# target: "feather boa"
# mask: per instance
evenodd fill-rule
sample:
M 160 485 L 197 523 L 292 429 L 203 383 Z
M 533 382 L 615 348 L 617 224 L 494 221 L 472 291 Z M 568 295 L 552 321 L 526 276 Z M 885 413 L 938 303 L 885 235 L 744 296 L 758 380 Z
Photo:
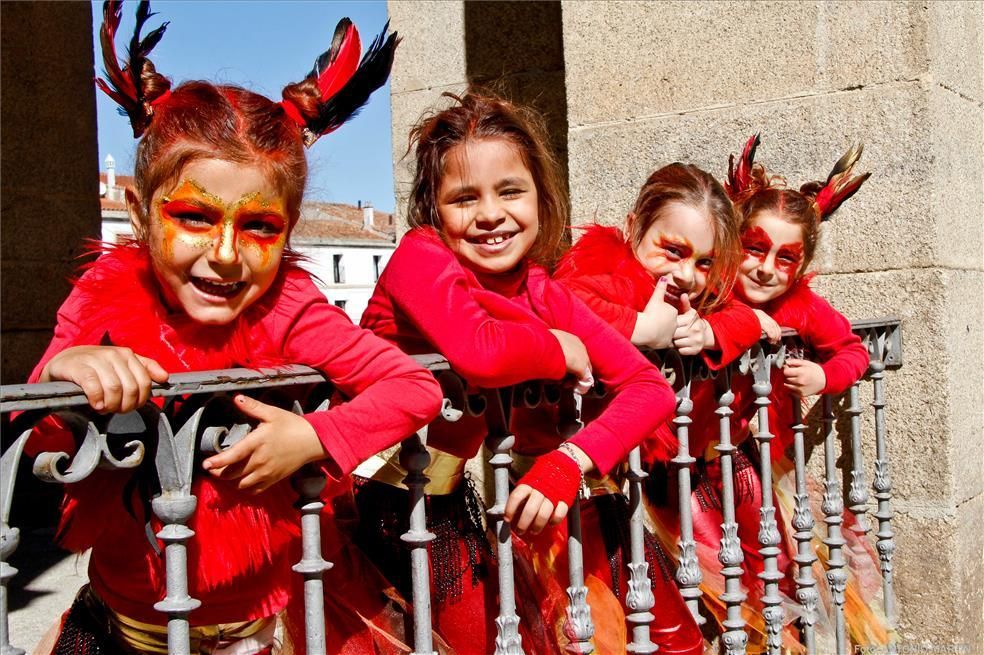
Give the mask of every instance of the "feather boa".
M 642 311 L 651 297 L 655 286 L 655 281 L 637 260 L 630 246 L 618 228 L 596 225 L 592 225 L 584 229 L 584 233 L 565 255 L 558 266 L 555 277 L 559 279 L 587 276 L 610 275 L 626 281 L 633 291 L 633 297 L 622 299 L 622 302 L 629 301 L 632 307 L 638 311 Z
M 271 366 L 283 363 L 260 324 L 260 319 L 275 303 L 286 275 L 295 265 L 285 262 L 275 283 L 260 301 L 248 308 L 235 322 L 225 326 L 201 326 L 182 313 L 170 311 L 163 302 L 147 249 L 133 243 L 103 248 L 103 255 L 84 268 L 84 273 L 75 283 L 81 299 L 76 320 L 80 331 L 73 345 L 89 345 L 110 342 L 156 360 L 170 373 L 244 366 Z M 207 592 L 233 583 L 281 560 L 289 542 L 300 534 L 292 502 L 295 496 L 286 481 L 259 495 L 243 493 L 232 484 L 204 475 L 197 475 L 191 490 L 198 497 L 198 508 L 188 525 L 197 534 L 188 544 L 189 577 L 199 592 Z M 150 584 L 162 597 L 164 592 L 164 564 L 143 535 L 142 524 L 148 518 L 155 533 L 162 527 L 156 517 L 144 517 L 138 508 L 145 504 L 135 491 L 127 503 L 129 472 L 104 472 L 98 477 L 72 486 L 66 496 L 61 528 L 64 545 L 77 552 L 107 539 L 122 538 L 125 543 L 142 543 L 143 548 L 133 550 L 135 555 L 146 558 Z M 139 472 L 156 480 L 152 462 L 145 461 Z M 250 604 L 244 597 L 243 612 Z

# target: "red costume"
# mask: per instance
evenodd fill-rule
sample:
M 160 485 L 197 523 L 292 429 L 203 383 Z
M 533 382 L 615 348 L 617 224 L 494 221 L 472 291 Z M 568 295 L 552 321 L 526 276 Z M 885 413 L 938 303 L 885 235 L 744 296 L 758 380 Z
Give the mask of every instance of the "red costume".
M 470 384 L 480 387 L 500 387 L 537 379 L 560 380 L 565 374 L 565 360 L 558 341 L 548 330 L 556 328 L 579 336 L 588 351 L 595 376 L 601 379 L 615 396 L 607 411 L 569 440 L 589 455 L 601 473 L 610 471 L 673 410 L 672 390 L 659 373 L 638 351 L 592 314 L 569 291 L 551 281 L 545 269 L 524 261 L 515 271 L 500 275 L 480 275 L 463 266 L 432 228 L 418 228 L 405 235 L 389 263 L 364 314 L 362 324 L 411 353 L 441 352 Z M 494 601 L 494 589 L 487 588 L 476 575 L 453 602 L 436 602 L 434 608 L 434 628 L 462 653 L 489 652 L 494 649 Z M 465 416 L 455 423 L 435 422 L 428 432 L 428 446 L 466 459 L 477 454 L 487 433 L 484 419 Z M 473 563 L 472 555 L 459 548 L 464 570 Z M 531 628 L 533 621 L 523 621 L 520 627 Z M 545 643 L 533 637 L 536 646 Z
M 307 273 L 284 261 L 273 286 L 230 325 L 206 327 L 165 306 L 145 248 L 129 245 L 114 248 L 91 265 L 60 309 L 54 338 L 30 379 L 36 382 L 48 360 L 68 347 L 111 343 L 156 360 L 170 373 L 244 366 L 253 367 L 299 362 L 321 370 L 350 401 L 304 417 L 313 425 L 329 456 L 325 467 L 334 476 L 346 476 L 358 462 L 393 443 L 437 415 L 441 393 L 433 377 L 408 357 L 365 330 L 356 327 L 317 290 Z M 236 484 L 199 473 L 191 486 L 199 504 L 188 525 L 197 533 L 188 544 L 189 595 L 202 601 L 201 608 L 191 613 L 191 625 L 206 625 L 263 618 L 284 610 L 294 573 L 289 570 L 295 556 L 290 547 L 298 533 L 298 512 L 291 506 L 297 496 L 286 479 L 259 495 L 239 491 Z M 166 617 L 151 606 L 165 595 L 163 559 L 149 542 L 143 526 L 148 519 L 159 530 L 157 519 L 142 511 L 137 492 L 123 492 L 133 473 L 125 471 L 102 471 L 69 488 L 61 527 L 66 545 L 76 552 L 93 547 L 89 570 L 90 585 L 112 610 L 141 621 L 161 625 Z M 74 448 L 64 432 L 41 429 L 32 451 Z

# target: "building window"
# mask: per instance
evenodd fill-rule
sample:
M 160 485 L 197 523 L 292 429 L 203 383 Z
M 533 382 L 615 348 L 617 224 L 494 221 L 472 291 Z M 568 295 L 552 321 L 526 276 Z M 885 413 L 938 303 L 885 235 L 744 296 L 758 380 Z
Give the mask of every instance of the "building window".
M 346 308 L 347 301 L 345 300 L 336 300 L 333 304 L 340 309 L 344 311 Z
M 382 255 L 373 255 L 373 263 L 374 281 L 378 281 L 380 277 L 381 269 L 381 265 Z
M 333 257 L 333 277 L 334 283 L 339 284 L 344 283 L 345 280 L 344 275 L 344 267 L 342 263 L 342 254 L 335 254 Z

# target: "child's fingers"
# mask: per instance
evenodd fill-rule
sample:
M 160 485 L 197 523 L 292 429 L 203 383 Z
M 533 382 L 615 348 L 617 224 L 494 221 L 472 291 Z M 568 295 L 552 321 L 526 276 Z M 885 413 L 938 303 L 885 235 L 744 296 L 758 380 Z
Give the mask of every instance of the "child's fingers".
M 162 383 L 167 381 L 169 374 L 159 363 L 152 359 L 138 355 L 135 355 L 136 359 L 142 364 L 151 379 L 155 382 Z
M 255 448 L 253 441 L 248 434 L 244 439 L 225 450 L 204 460 L 203 465 L 203 469 L 226 479 L 233 477 L 237 477 L 227 470 L 230 467 L 241 463 L 249 458 Z M 243 470 L 240 465 L 239 470 Z
M 682 293 L 680 296 L 680 313 L 685 314 L 694 311 L 691 306 L 690 297 L 690 293 Z
M 514 528 L 521 533 L 527 531 L 536 519 L 540 509 L 541 505 L 545 500 L 544 495 L 535 489 L 532 489 L 530 494 L 524 506 L 518 521 L 514 524 Z
M 525 484 L 520 484 L 509 495 L 506 506 L 504 517 L 506 521 L 511 522 L 516 512 L 523 504 L 532 491 L 532 487 Z
M 663 304 L 665 301 L 665 294 L 669 279 L 667 276 L 662 276 L 657 282 L 655 289 L 650 299 L 647 303 L 647 309 L 655 305 Z
M 136 407 L 141 407 L 146 403 L 150 396 L 152 381 L 148 371 L 139 358 L 129 358 L 127 362 L 129 370 L 134 379 L 136 385 L 137 391 Z
M 276 407 L 261 402 L 248 396 L 242 395 L 236 395 L 234 399 L 237 407 L 244 413 L 249 416 L 264 422 L 273 420 L 279 413 L 285 411 Z
M 569 511 L 568 504 L 560 500 L 557 504 L 550 519 L 550 525 L 556 525 L 565 519 Z
M 531 527 L 532 535 L 540 534 L 549 523 L 554 512 L 554 504 L 545 498 L 541 502 Z

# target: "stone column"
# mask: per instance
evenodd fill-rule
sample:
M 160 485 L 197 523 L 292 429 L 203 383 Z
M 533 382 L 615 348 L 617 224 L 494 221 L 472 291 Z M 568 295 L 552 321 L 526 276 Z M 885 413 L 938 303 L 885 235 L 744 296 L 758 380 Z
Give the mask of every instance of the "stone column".
M 89 3 L 2 3 L 2 53 L 3 106 L 2 117 L 2 171 L 0 177 L 2 199 L 2 382 L 17 383 L 25 381 L 50 339 L 57 308 L 69 292 L 68 278 L 78 264 L 73 259 L 81 252 L 84 238 L 98 238 L 100 230 L 92 28 L 92 10 Z

